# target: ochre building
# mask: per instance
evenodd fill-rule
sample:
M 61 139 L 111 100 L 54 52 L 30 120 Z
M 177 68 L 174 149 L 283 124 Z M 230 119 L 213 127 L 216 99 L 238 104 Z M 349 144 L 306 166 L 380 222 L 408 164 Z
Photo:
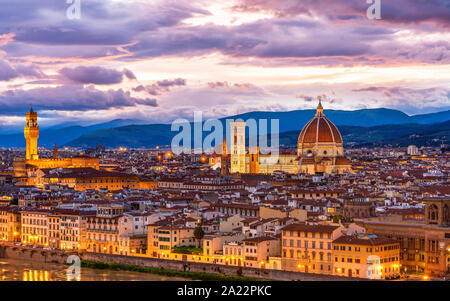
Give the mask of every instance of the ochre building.
M 445 197 L 425 199 L 425 221 L 405 221 L 397 216 L 371 218 L 357 221 L 357 223 L 367 229 L 367 233 L 386 236 L 397 240 L 400 244 L 400 264 L 403 272 L 422 273 L 428 275 L 444 275 L 450 272 L 450 217 L 449 213 L 450 203 L 450 198 Z

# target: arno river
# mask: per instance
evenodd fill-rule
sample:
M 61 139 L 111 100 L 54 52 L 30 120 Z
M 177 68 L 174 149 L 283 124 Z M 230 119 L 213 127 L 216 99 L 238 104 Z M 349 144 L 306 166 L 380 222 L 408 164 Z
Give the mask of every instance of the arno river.
M 181 278 L 169 277 L 144 273 L 122 271 L 100 270 L 99 269 L 81 268 L 81 274 L 79 278 L 73 280 L 68 278 L 66 274 L 67 266 L 59 264 L 28 261 L 24 261 L 15 259 L 8 259 L 0 258 L 0 281 L 66 281 L 70 280 L 74 281 L 78 280 L 83 281 L 159 281 L 186 280 Z

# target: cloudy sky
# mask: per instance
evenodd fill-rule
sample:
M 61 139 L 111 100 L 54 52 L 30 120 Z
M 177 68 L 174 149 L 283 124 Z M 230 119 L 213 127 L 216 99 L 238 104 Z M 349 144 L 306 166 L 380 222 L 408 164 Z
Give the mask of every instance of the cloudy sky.
M 66 0 L 2 0 L 0 14 L 0 126 L 5 127 L 24 123 L 23 116 L 31 103 L 39 113 L 41 124 L 57 124 L 65 122 L 93 123 L 118 118 L 146 119 L 150 122 L 169 122 L 176 118 L 192 118 L 194 110 L 202 110 L 205 117 L 219 117 L 256 110 L 282 111 L 315 108 L 317 96 L 323 96 L 325 109 L 354 109 L 384 107 L 399 109 L 408 114 L 430 113 L 450 109 L 450 0 L 381 0 L 381 20 L 370 20 L 365 13 L 370 5 L 364 0 L 134 0 L 81 0 L 81 19 L 68 19 Z

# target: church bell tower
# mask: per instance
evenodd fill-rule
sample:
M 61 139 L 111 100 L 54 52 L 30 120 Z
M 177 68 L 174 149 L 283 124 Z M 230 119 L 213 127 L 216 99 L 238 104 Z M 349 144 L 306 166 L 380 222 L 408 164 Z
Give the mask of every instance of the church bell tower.
M 37 113 L 33 111 L 32 105 L 31 104 L 30 111 L 26 113 L 26 120 L 27 124 L 24 128 L 24 134 L 26 141 L 26 160 L 38 160 L 38 143 L 37 143 L 39 135 L 39 127 L 37 124 Z

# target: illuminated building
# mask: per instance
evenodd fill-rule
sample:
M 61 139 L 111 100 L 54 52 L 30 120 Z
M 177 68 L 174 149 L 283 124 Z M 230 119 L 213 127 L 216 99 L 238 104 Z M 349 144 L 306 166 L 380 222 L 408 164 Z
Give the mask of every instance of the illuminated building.
M 395 240 L 382 237 L 378 237 L 374 235 L 344 235 L 333 241 L 333 252 L 334 268 L 333 273 L 338 276 L 355 277 L 362 278 L 379 279 L 393 278 L 400 275 L 400 244 Z
M 193 228 L 186 227 L 182 225 L 168 225 L 166 221 L 161 221 L 148 225 L 147 230 L 147 254 L 152 257 L 165 258 L 169 258 L 171 251 L 174 247 L 187 246 L 191 246 L 195 245 L 194 230 Z
M 227 147 L 226 138 L 224 137 L 222 145 L 222 154 L 220 159 L 221 173 L 222 176 L 227 176 L 229 175 L 230 163 L 230 155 L 228 154 Z
M 276 256 L 280 256 L 280 238 L 278 238 L 267 236 L 262 236 L 258 237 L 250 238 L 243 240 L 244 261 L 244 265 L 248 267 L 261 268 L 265 268 L 269 261 L 269 257 Z
M 343 226 L 321 225 L 317 225 L 299 224 L 295 223 L 287 226 L 282 229 L 282 251 L 281 258 L 282 270 L 294 271 L 310 273 L 327 274 L 331 275 L 333 273 L 332 246 L 332 242 L 339 237 L 343 235 Z
M 60 221 L 61 219 L 59 215 L 53 214 L 55 215 L 49 215 L 48 218 L 48 243 L 49 247 L 54 248 L 58 248 L 58 250 L 61 246 L 60 233 L 61 233 L 60 226 Z
M 21 243 L 25 245 L 45 247 L 49 247 L 49 216 L 52 216 L 52 212 L 48 210 L 42 209 L 30 209 L 21 211 Z
M 28 182 L 27 179 L 29 172 L 34 172 L 39 169 L 46 168 L 55 168 L 90 167 L 95 169 L 99 169 L 99 159 L 87 157 L 59 158 L 58 151 L 56 145 L 53 154 L 53 158 L 39 158 L 38 151 L 39 126 L 37 123 L 37 114 L 31 106 L 29 113 L 28 111 L 26 115 L 26 125 L 24 128 L 24 136 L 26 140 L 26 158 L 15 158 L 13 164 L 15 177 L 22 178 L 24 183 L 28 185 L 35 185 L 31 182 Z
M 244 247 L 242 242 L 226 242 L 224 243 L 223 244 L 223 254 L 224 260 L 222 260 L 223 264 L 228 265 L 243 266 L 244 264 Z
M 351 162 L 344 157 L 344 153 L 342 137 L 337 128 L 332 122 L 325 117 L 320 99 L 316 114 L 303 128 L 298 138 L 297 149 L 297 153 L 281 152 L 276 156 L 261 153 L 259 147 L 253 146 L 249 148 L 247 154 L 245 146 L 245 134 L 246 122 L 230 122 L 231 136 L 230 173 L 271 174 L 277 171 L 282 171 L 293 174 L 302 173 L 310 174 L 321 173 L 326 173 L 330 174 L 334 173 L 341 174 L 345 172 L 351 172 Z
M 450 201 L 447 197 L 425 199 L 425 221 L 404 221 L 398 216 L 380 217 L 356 220 L 357 223 L 367 229 L 367 233 L 389 237 L 397 240 L 400 244 L 400 260 L 403 272 L 424 273 L 428 275 L 443 275 L 450 272 L 450 217 L 449 213 Z
M 16 242 L 20 242 L 20 233 L 21 229 L 20 224 L 21 223 L 20 214 L 18 207 L 14 206 L 0 206 L 0 241 Z
M 411 156 L 415 156 L 420 155 L 420 153 L 418 147 L 414 145 L 409 145 L 407 149 L 407 154 Z
M 89 252 L 116 254 L 120 254 L 119 229 L 119 219 L 123 213 L 123 209 L 122 205 L 105 205 L 103 206 L 97 206 L 97 211 L 96 215 L 87 217 L 86 222 L 86 242 L 87 246 L 86 250 Z
M 298 140 L 298 157 L 300 158 L 301 172 L 309 174 L 322 173 L 322 172 L 330 174 L 335 173 L 341 174 L 351 170 L 351 164 L 344 156 L 343 141 L 340 133 L 336 126 L 329 120 L 325 116 L 320 98 L 315 117 L 306 124 L 300 134 Z
M 93 214 L 89 211 L 84 212 L 82 211 L 65 210 L 61 210 L 58 213 L 60 217 L 60 243 L 61 249 L 68 250 L 86 250 L 86 219 Z
M 58 184 L 65 185 L 76 190 L 81 191 L 92 189 L 99 190 L 97 189 L 119 190 L 126 187 L 131 188 L 140 188 L 139 176 L 117 172 L 111 172 L 103 170 L 98 170 L 91 168 L 58 168 L 56 169 L 40 169 L 35 173 L 36 177 L 30 178 L 31 182 L 38 187 L 43 187 L 48 184 Z
M 230 122 L 230 129 L 232 134 L 231 139 L 231 160 L 230 173 L 248 173 L 246 162 L 246 158 L 247 158 L 246 154 L 245 143 L 245 132 L 246 122 Z
M 38 160 L 38 143 L 37 143 L 39 136 L 39 127 L 37 124 L 37 113 L 33 109 L 31 105 L 30 111 L 26 113 L 26 125 L 24 128 L 24 134 L 26 141 L 26 160 Z

